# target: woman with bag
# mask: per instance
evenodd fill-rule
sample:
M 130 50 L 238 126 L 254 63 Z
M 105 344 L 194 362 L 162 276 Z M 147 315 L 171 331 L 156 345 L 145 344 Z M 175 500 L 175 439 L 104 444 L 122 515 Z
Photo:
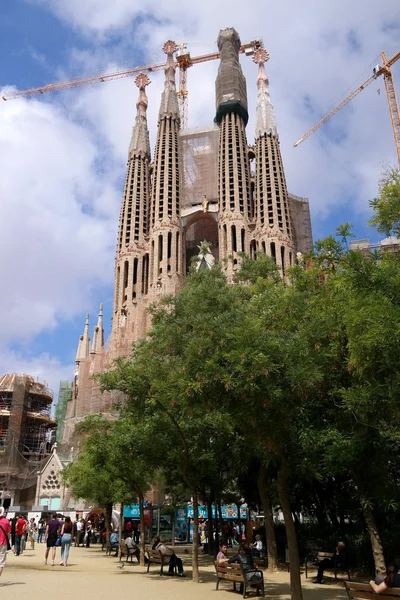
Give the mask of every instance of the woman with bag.
M 66 567 L 68 563 L 69 553 L 72 541 L 72 535 L 74 527 L 74 523 L 71 521 L 70 517 L 66 517 L 61 532 L 61 561 L 60 565 Z
M 9 521 L 6 517 L 5 511 L 4 507 L 0 507 L 0 577 L 6 564 L 7 551 L 11 549 L 10 540 L 11 526 Z

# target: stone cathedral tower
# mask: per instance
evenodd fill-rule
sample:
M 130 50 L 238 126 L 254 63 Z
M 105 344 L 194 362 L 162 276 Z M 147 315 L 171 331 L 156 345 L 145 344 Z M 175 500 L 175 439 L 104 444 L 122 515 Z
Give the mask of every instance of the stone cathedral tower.
M 246 130 L 249 115 L 246 82 L 239 60 L 241 41 L 235 29 L 229 28 L 220 32 L 218 38 L 220 61 L 216 83 L 216 115 L 213 124 L 203 128 L 181 130 L 178 102 L 175 80 L 176 63 L 174 59 L 176 44 L 170 40 L 162 47 L 166 55 L 165 78 L 158 117 L 156 145 L 152 163 L 146 112 L 148 103 L 146 88 L 150 82 L 148 75 L 140 74 L 135 81 L 139 91 L 136 116 L 128 153 L 127 171 L 121 206 L 116 254 L 112 327 L 107 351 L 104 346 L 103 317 L 101 308 L 90 351 L 88 318 L 78 348 L 72 398 L 68 405 L 64 426 L 64 443 L 71 443 L 75 424 L 90 412 L 109 413 L 115 397 L 109 393 L 102 393 L 92 375 L 104 371 L 116 357 L 130 354 L 133 343 L 144 336 L 150 325 L 147 307 L 163 295 L 177 293 L 184 284 L 191 257 L 198 254 L 203 241 L 210 242 L 213 257 L 198 264 L 208 269 L 215 259 L 220 260 L 230 282 L 240 265 L 240 252 L 251 254 L 264 253 L 273 257 L 282 273 L 294 262 L 296 252 L 306 252 L 312 243 L 308 200 L 288 193 L 265 65 L 268 55 L 261 47 L 255 51 L 253 60 L 258 66 L 255 144 L 248 145 Z

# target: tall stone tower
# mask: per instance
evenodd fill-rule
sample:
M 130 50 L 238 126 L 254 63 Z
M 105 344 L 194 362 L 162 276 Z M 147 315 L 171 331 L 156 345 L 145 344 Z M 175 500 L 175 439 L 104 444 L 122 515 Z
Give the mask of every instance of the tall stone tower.
M 255 147 L 248 146 L 246 135 L 248 112 L 246 82 L 239 61 L 241 42 L 235 28 L 221 30 L 218 37 L 220 62 L 216 83 L 216 122 L 203 128 L 181 130 L 178 100 L 175 82 L 176 63 L 173 56 L 177 48 L 175 43 L 169 40 L 162 46 L 166 55 L 165 78 L 158 117 L 156 145 L 152 164 L 146 114 L 148 102 L 145 90 L 150 81 L 147 75 L 139 74 L 135 81 L 139 90 L 136 117 L 128 153 L 127 170 L 120 215 L 116 253 L 112 326 L 108 348 L 104 347 L 103 320 L 101 307 L 90 350 L 88 317 L 78 347 L 72 398 L 67 407 L 64 429 L 64 442 L 72 442 L 75 424 L 87 414 L 95 412 L 109 414 L 115 402 L 120 400 L 120 393 L 103 393 L 93 375 L 104 372 L 116 357 L 131 356 L 132 344 L 146 335 L 151 323 L 147 307 L 167 294 L 175 294 L 184 286 L 191 257 L 198 256 L 198 268 L 212 268 L 215 259 L 220 261 L 231 283 L 239 266 L 241 251 L 254 257 L 258 253 L 271 254 L 284 276 L 286 267 L 293 263 L 296 251 L 307 252 L 312 243 L 310 218 L 307 199 L 288 194 L 276 126 L 264 64 L 268 57 L 266 50 L 258 49 L 253 57 L 258 67 L 258 94 Z M 254 172 L 250 172 L 250 157 L 255 160 Z M 210 247 L 212 254 L 206 257 L 203 249 Z M 254 48 L 261 48 L 258 40 Z
M 238 252 L 250 252 L 249 221 L 253 216 L 253 205 L 251 195 L 249 158 L 245 127 L 248 120 L 246 81 L 239 62 L 240 38 L 235 29 L 229 28 L 219 32 L 218 43 L 221 60 L 216 81 L 216 121 L 219 125 L 219 182 L 219 259 L 224 262 L 228 280 L 232 281 L 233 275 L 238 265 Z
M 175 42 L 167 41 L 162 48 L 167 55 L 165 71 L 165 83 L 160 104 L 152 186 L 151 209 L 150 244 L 150 287 L 153 297 L 166 294 L 175 294 L 183 284 L 185 269 L 183 250 L 183 240 L 180 210 L 181 202 L 180 197 L 181 155 L 179 135 L 180 123 L 178 100 L 175 83 L 175 75 L 176 67 L 173 55 L 177 48 Z
M 258 90 L 258 100 L 256 114 L 255 148 L 256 160 L 256 181 L 255 190 L 256 224 L 255 240 L 257 250 L 273 257 L 284 276 L 287 267 L 293 264 L 294 258 L 294 245 L 291 213 L 279 141 L 275 116 L 269 93 L 269 83 L 265 69 L 265 63 L 269 57 L 265 49 L 260 49 L 255 52 L 253 60 L 258 66 L 257 86 Z
M 150 193 L 150 163 L 151 159 L 149 135 L 146 114 L 148 101 L 145 90 L 150 81 L 146 74 L 140 73 L 134 81 L 139 89 L 139 97 L 137 103 L 137 113 L 128 153 L 127 171 L 120 215 L 115 268 L 113 318 L 109 349 L 109 359 L 130 353 L 133 341 L 143 337 L 147 328 L 146 298 L 148 293 L 150 260 L 147 242 L 149 231 Z

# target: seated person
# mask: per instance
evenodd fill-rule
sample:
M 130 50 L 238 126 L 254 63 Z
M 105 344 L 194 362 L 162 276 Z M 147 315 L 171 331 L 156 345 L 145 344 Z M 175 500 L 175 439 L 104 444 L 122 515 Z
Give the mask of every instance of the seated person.
M 155 538 L 153 545 L 153 549 L 159 550 L 163 557 L 165 563 L 169 564 L 169 568 L 168 575 L 173 576 L 175 564 L 178 569 L 178 576 L 183 577 L 185 576 L 183 569 L 183 563 L 181 559 L 176 555 L 172 549 L 167 546 L 165 538 Z M 158 543 L 156 545 L 156 539 Z
M 245 575 L 246 582 L 257 586 L 257 593 L 259 593 L 259 587 L 261 586 L 262 578 L 262 573 L 257 567 L 254 562 L 253 557 L 252 549 L 246 544 L 248 543 L 241 541 L 238 553 L 227 561 L 227 564 L 238 563 L 241 567 Z
M 118 554 L 119 544 L 119 537 L 117 531 L 115 531 L 110 534 L 109 542 L 110 541 L 112 551 L 113 550 L 115 550 L 115 556 L 119 555 Z
M 127 551 L 128 556 L 135 555 L 137 559 L 138 563 L 140 563 L 140 550 L 139 548 L 134 541 L 131 533 L 127 533 L 129 534 L 125 537 L 125 543 L 127 550 Z
M 384 592 L 389 588 L 400 588 L 400 573 L 398 565 L 394 563 L 390 563 L 386 569 L 386 577 L 379 575 L 376 577 L 375 581 L 372 580 L 369 582 L 374 592 L 378 594 Z
M 227 552 L 227 544 L 223 542 L 220 542 L 219 549 L 219 551 L 217 555 L 216 560 L 219 564 L 223 564 L 227 562 L 228 561 Z
M 261 556 L 263 549 L 263 543 L 260 535 L 256 535 L 255 539 L 255 543 L 251 546 L 253 550 L 253 555 L 259 557 Z
M 347 560 L 345 548 L 345 544 L 342 542 L 338 542 L 336 548 L 335 553 L 329 558 L 324 559 L 318 563 L 318 570 L 317 577 L 314 583 L 323 584 L 323 573 L 325 569 L 347 568 Z

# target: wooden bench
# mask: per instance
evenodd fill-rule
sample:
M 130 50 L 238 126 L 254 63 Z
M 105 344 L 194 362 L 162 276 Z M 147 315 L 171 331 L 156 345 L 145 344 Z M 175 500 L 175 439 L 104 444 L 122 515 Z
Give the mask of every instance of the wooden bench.
M 243 598 L 246 598 L 247 588 L 255 585 L 254 582 L 248 581 L 246 579 L 245 574 L 240 565 L 234 563 L 230 564 L 224 563 L 220 564 L 216 561 L 215 566 L 217 579 L 216 584 L 216 590 L 218 590 L 220 581 L 224 579 L 233 583 L 234 591 L 236 591 L 236 584 L 239 583 L 243 589 Z M 255 570 L 248 571 L 247 574 L 254 572 L 260 573 L 261 577 L 257 585 L 261 588 L 262 597 L 264 597 L 264 586 L 263 573 L 258 569 L 253 569 Z
M 151 564 L 155 564 L 160 565 L 160 576 L 164 575 L 163 570 L 165 565 L 169 567 L 168 557 L 162 555 L 160 551 L 156 550 L 148 549 L 146 552 L 148 560 L 147 569 L 148 574 Z M 174 572 L 178 571 L 177 570 L 177 565 L 174 565 Z
M 318 552 L 317 557 L 314 562 L 310 562 L 307 558 L 304 565 L 305 567 L 305 577 L 308 578 L 309 565 L 314 566 L 318 568 L 314 563 L 318 563 L 327 558 L 332 558 L 333 554 L 332 552 Z M 336 580 L 337 580 L 337 573 L 346 573 L 348 577 L 349 581 L 351 580 L 350 573 L 348 566 L 341 567 L 327 568 L 323 570 L 333 572 Z
M 381 592 L 379 595 L 374 592 L 369 584 L 358 583 L 350 582 L 345 581 L 344 584 L 346 589 L 347 595 L 349 600 L 375 600 L 378 598 L 384 600 L 392 600 L 397 597 L 400 597 L 400 588 L 388 588 L 385 592 Z

